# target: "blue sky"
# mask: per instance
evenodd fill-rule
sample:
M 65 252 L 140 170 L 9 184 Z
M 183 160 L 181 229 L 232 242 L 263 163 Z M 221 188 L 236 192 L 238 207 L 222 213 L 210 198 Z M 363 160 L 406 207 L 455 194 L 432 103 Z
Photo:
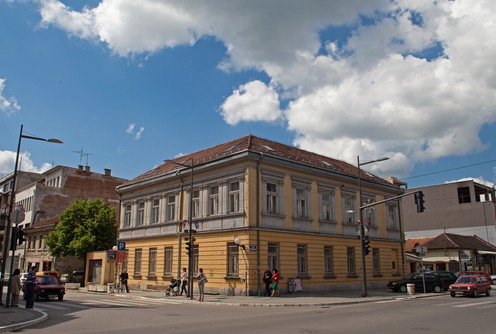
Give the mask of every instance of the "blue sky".
M 294 0 L 250 1 L 221 0 L 159 1 L 54 1 L 0 0 L 0 136 L 0 176 L 12 172 L 20 126 L 24 124 L 25 132 L 36 136 L 60 138 L 65 144 L 59 145 L 23 140 L 23 170 L 42 171 L 54 165 L 77 166 L 80 162 L 79 150 L 89 153 L 88 164 L 98 173 L 109 167 L 115 176 L 132 178 L 175 156 L 195 151 L 250 134 L 292 145 L 354 163 L 358 154 L 362 161 L 386 155 L 391 160 L 368 166 L 369 170 L 382 176 L 405 178 L 410 187 L 441 183 L 464 178 L 478 178 L 491 184 L 495 182 L 495 162 L 496 74 L 494 63 L 496 56 L 496 4 L 492 1 L 375 0 L 303 2 Z

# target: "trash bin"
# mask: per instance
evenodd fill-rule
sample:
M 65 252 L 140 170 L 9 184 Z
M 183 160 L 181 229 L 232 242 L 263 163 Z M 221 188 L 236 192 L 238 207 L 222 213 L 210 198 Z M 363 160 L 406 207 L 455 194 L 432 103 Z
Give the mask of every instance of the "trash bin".
M 408 295 L 414 295 L 415 293 L 415 284 L 410 283 L 408 284 L 407 285 L 407 289 Z

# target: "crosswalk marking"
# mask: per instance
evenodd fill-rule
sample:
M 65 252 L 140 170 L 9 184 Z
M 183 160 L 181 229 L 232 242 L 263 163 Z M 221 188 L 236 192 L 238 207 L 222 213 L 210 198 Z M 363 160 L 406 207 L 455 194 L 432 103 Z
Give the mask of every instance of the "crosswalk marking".
M 492 301 L 488 301 L 484 302 L 470 303 L 458 305 L 453 305 L 452 307 L 462 308 L 465 307 L 476 307 L 488 304 L 493 304 L 496 302 Z

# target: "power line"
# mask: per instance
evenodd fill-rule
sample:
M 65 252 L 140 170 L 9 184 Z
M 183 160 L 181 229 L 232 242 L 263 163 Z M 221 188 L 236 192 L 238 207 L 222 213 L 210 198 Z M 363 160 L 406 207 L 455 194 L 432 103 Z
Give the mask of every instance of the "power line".
M 444 170 L 429 173 L 413 176 L 412 176 L 400 179 L 401 180 L 403 181 L 404 180 L 416 178 L 433 175 L 442 173 L 461 169 L 471 167 L 488 163 L 495 162 L 496 160 L 496 159 L 492 159 L 494 160 L 490 160 L 473 164 Z

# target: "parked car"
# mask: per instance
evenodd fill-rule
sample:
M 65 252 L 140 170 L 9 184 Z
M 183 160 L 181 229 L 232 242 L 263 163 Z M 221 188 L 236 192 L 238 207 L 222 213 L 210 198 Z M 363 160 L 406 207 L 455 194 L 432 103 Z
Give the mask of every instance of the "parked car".
M 491 277 L 487 272 L 483 271 L 462 271 L 458 273 L 459 278 L 461 276 L 484 276 L 490 282 L 492 281 Z
M 36 276 L 41 276 L 48 275 L 56 277 L 59 282 L 60 280 L 60 273 L 57 271 L 39 271 L 41 272 L 36 272 Z
M 406 278 L 395 281 L 391 281 L 387 283 L 387 287 L 391 289 L 395 292 L 403 292 L 403 293 L 407 291 L 407 284 L 415 284 L 415 290 L 419 291 L 423 291 L 423 286 L 424 282 L 423 278 L 425 275 L 425 287 L 427 291 L 432 291 L 436 293 L 441 292 L 443 286 L 443 282 L 437 275 L 430 273 L 415 273 Z
M 456 274 L 454 272 L 444 271 L 431 271 L 433 272 L 428 272 L 437 275 L 441 280 L 443 284 L 442 287 L 446 292 L 448 290 L 450 285 L 456 282 L 457 278 L 458 278 Z
M 84 283 L 84 275 L 85 277 L 84 271 L 73 271 L 70 276 L 70 282 L 73 283 Z
M 67 274 L 61 274 L 60 281 L 62 283 L 68 283 L 70 280 L 69 276 L 71 275 Z
M 21 273 L 20 275 L 21 285 L 24 284 L 25 280 L 26 281 L 28 274 L 29 273 Z
M 65 292 L 65 287 L 59 283 L 58 279 L 54 276 L 50 275 L 44 275 L 42 276 L 37 276 L 36 279 L 35 294 L 36 300 L 43 298 L 49 299 L 51 297 L 57 297 L 59 301 L 63 300 Z
M 484 293 L 488 296 L 490 296 L 491 285 L 489 281 L 483 276 L 467 275 L 469 276 L 460 276 L 455 283 L 451 285 L 449 289 L 451 297 L 454 297 L 458 294 L 471 296 L 476 297 L 480 294 Z

